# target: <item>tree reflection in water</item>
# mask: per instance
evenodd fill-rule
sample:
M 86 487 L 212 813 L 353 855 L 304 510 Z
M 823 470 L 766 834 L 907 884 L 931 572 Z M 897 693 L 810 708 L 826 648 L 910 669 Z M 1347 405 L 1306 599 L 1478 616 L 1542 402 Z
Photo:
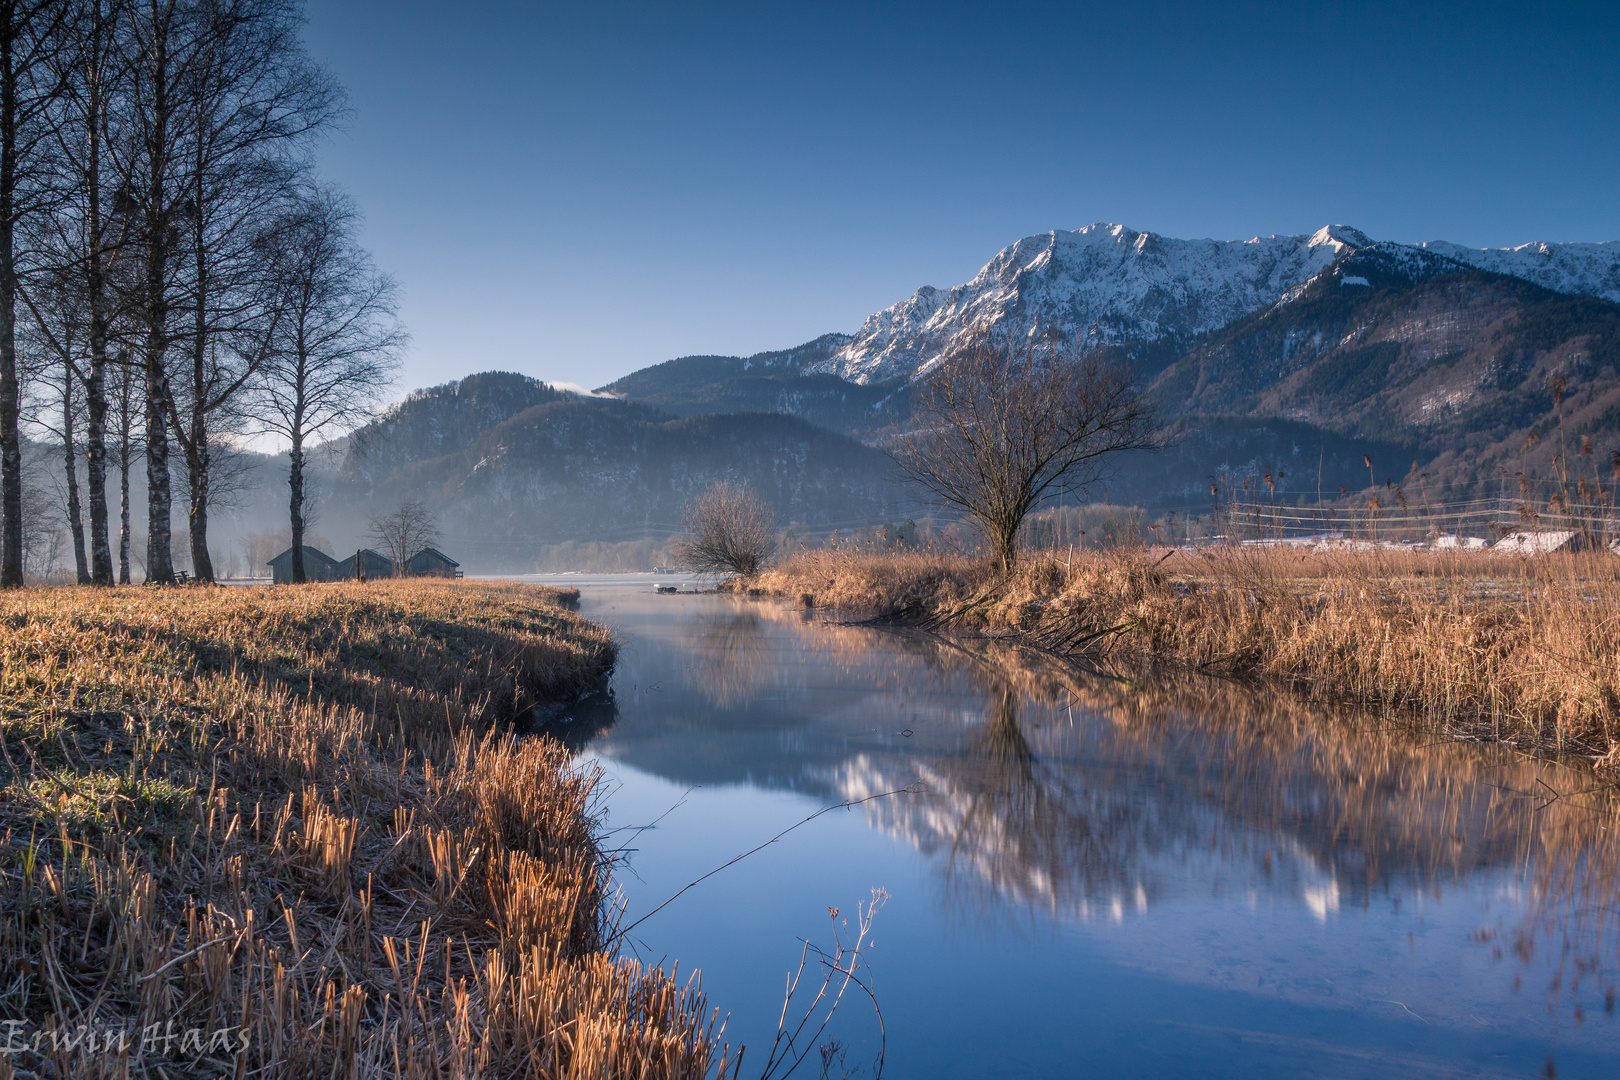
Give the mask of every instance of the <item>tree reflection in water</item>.
M 937 760 L 919 769 L 924 793 L 911 803 L 911 811 L 943 829 L 947 894 L 982 908 L 983 892 L 1043 907 L 1071 907 L 1101 893 L 1116 894 L 1128 876 L 1141 822 L 1128 805 L 1118 802 L 1100 803 L 1071 786 L 1053 760 L 1036 753 L 1019 722 L 1019 694 L 1006 684 L 997 684 L 988 693 L 983 731 L 962 753 Z
M 757 607 L 751 606 L 733 610 L 718 617 L 704 620 L 692 641 L 697 675 L 707 694 L 717 706 L 728 708 L 743 704 L 772 678 L 777 668 L 776 655 L 769 645 L 770 637 L 762 632 L 764 625 Z
M 1072 918 L 1118 917 L 1179 893 L 1285 896 L 1324 917 L 1335 909 L 1413 890 L 1434 894 L 1482 871 L 1512 874 L 1525 901 L 1515 924 L 1480 928 L 1482 942 L 1495 938 L 1526 961 L 1548 944 L 1565 954 L 1570 974 L 1614 987 L 1620 963 L 1620 853 L 1610 839 L 1620 824 L 1618 801 L 1587 773 L 1532 760 L 1503 747 L 1456 746 L 1418 730 L 1394 730 L 1371 715 L 1321 710 L 1277 694 L 1181 673 L 1135 677 L 1075 671 L 1026 654 L 982 651 L 964 661 L 986 686 L 982 726 L 958 751 L 904 761 L 863 754 L 836 769 L 836 782 L 846 798 L 895 787 L 914 769 L 922 794 L 868 806 L 872 821 L 939 859 L 951 907 L 966 918 L 1040 910 Z
M 633 725 L 618 725 L 595 744 L 603 752 L 679 783 L 731 783 L 796 790 L 829 802 L 920 784 L 921 793 L 865 805 L 869 821 L 933 858 L 951 911 L 969 919 L 1045 916 L 1061 921 L 1120 918 L 1178 897 L 1269 899 L 1328 918 L 1336 909 L 1450 890 L 1482 875 L 1498 875 L 1505 899 L 1479 927 L 1482 947 L 1552 964 L 1561 994 L 1579 979 L 1611 988 L 1619 965 L 1620 809 L 1589 772 L 1531 760 L 1503 747 L 1459 746 L 1424 730 L 1396 728 L 1373 714 L 1324 709 L 1266 689 L 1174 672 L 1084 672 L 1018 649 L 816 622 L 777 604 L 716 604 L 660 638 L 656 677 L 667 681 Z

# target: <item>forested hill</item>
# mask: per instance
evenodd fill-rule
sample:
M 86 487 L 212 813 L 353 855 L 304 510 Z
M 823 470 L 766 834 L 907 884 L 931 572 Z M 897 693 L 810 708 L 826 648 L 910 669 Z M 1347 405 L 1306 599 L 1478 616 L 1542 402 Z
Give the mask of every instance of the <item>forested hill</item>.
M 904 405 L 904 392 L 895 385 L 860 385 L 831 374 L 806 372 L 811 365 L 823 364 L 851 339 L 846 334 L 827 334 L 796 348 L 756 354 L 748 357 L 697 355 L 677 358 L 639 370 L 601 388 L 599 392 L 643 402 L 678 416 L 741 411 L 793 413 L 826 428 L 851 433 L 869 432 L 893 422 Z
M 470 569 L 520 567 L 524 552 L 537 545 L 570 540 L 616 541 L 668 536 L 678 529 L 687 500 L 719 478 L 741 481 L 770 502 L 781 523 L 801 522 L 818 529 L 849 528 L 902 515 L 906 493 L 893 484 L 890 461 L 882 452 L 793 415 L 752 413 L 675 417 L 645 404 L 560 393 L 526 376 L 491 371 L 415 394 L 355 436 L 333 488 L 337 505 L 384 507 L 417 498 L 435 509 L 450 544 Z
M 470 448 L 486 431 L 534 406 L 567 400 L 573 397 L 538 380 L 510 372 L 492 371 L 472 375 L 462 380 L 416 392 L 350 438 L 347 463 L 363 470 L 371 459 L 393 466 L 404 460 L 414 461 L 435 458 Z
M 1597 298 L 1559 294 L 1520 279 L 1372 249 L 1356 253 L 1282 302 L 1201 339 L 1157 376 L 1150 389 L 1161 414 L 1194 428 L 1207 415 L 1289 421 L 1340 440 L 1388 446 L 1405 459 L 1384 462 L 1403 474 L 1412 462 L 1455 489 L 1496 490 L 1503 473 L 1549 476 L 1558 453 L 1578 454 L 1583 435 L 1607 466 L 1609 451 L 1620 450 L 1620 306 Z

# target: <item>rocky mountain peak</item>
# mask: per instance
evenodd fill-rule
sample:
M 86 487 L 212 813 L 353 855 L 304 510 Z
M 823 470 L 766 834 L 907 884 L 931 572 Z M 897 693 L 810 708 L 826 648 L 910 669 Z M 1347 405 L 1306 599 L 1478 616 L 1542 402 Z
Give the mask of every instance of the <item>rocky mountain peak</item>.
M 1256 237 L 1246 241 L 1181 240 L 1112 223 L 1095 223 L 1072 231 L 1056 230 L 1024 238 L 996 254 L 971 281 L 948 289 L 924 287 L 907 299 L 868 317 L 854 337 L 803 369 L 808 373 L 830 374 L 861 385 L 912 380 L 950 352 L 978 339 L 1009 339 L 1056 332 L 1078 349 L 1127 342 L 1183 344 L 1296 294 L 1297 288 L 1342 260 L 1375 253 L 1382 266 L 1402 266 L 1412 279 L 1469 267 L 1526 279 L 1558 292 L 1590 295 L 1620 303 L 1620 242 L 1592 244 L 1529 244 L 1514 248 L 1473 249 L 1442 242 L 1406 245 L 1375 241 L 1356 227 L 1334 223 L 1309 234 Z
M 1358 229 L 1342 224 L 1335 224 L 1322 227 L 1310 236 L 1309 243 L 1312 247 L 1335 246 L 1341 252 L 1346 250 L 1364 248 L 1373 245 L 1374 241 Z

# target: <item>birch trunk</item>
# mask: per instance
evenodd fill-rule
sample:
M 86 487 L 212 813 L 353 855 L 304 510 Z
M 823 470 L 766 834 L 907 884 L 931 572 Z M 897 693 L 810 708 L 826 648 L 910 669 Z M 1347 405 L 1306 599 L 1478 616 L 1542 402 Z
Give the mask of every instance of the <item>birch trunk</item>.
M 20 587 L 23 583 L 22 472 L 19 425 L 20 397 L 15 332 L 17 278 L 14 245 L 18 140 L 17 75 L 16 71 L 17 5 L 13 2 L 0 3 L 0 120 L 0 588 Z
M 301 437 L 295 436 L 290 454 L 289 482 L 290 494 L 289 502 L 292 549 L 292 582 L 303 583 L 307 581 L 307 571 L 303 557 L 303 540 L 305 528 L 304 509 L 304 455 Z
M 87 128 L 86 161 L 86 284 L 88 293 L 90 370 L 87 387 L 86 459 L 90 525 L 90 576 L 93 584 L 109 586 L 113 583 L 106 487 L 106 418 L 109 407 L 106 395 L 109 326 L 104 259 L 105 227 L 101 211 L 100 173 L 102 148 L 103 101 L 97 50 L 87 68 L 86 124 Z
M 131 541 L 130 471 L 132 455 L 131 434 L 133 422 L 131 392 L 132 373 L 125 367 L 121 370 L 120 395 L 119 469 L 120 473 L 120 519 L 118 583 L 125 586 L 131 583 L 130 563 Z
M 152 0 L 152 35 L 146 59 L 152 100 L 144 166 L 147 171 L 144 214 L 144 291 L 142 315 L 146 330 L 143 359 L 148 500 L 147 583 L 173 584 L 171 519 L 172 503 L 168 430 L 169 389 L 166 368 L 170 300 L 167 287 L 170 224 L 166 178 L 168 162 L 168 127 L 171 115 L 166 17 Z
M 74 386 L 78 376 L 70 363 L 64 363 L 63 394 L 63 421 L 62 430 L 64 459 L 63 463 L 67 492 L 67 517 L 75 560 L 76 580 L 78 584 L 89 584 L 91 580 L 88 566 L 77 472 L 77 443 L 75 426 Z

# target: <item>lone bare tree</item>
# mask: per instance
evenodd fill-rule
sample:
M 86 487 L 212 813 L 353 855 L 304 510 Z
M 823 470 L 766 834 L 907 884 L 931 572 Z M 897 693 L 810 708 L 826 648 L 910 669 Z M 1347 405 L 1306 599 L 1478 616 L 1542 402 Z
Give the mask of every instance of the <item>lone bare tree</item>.
M 351 203 L 341 195 L 326 189 L 308 194 L 284 220 L 275 239 L 277 305 L 280 311 L 268 356 L 259 373 L 256 413 L 261 426 L 289 443 L 289 504 L 293 582 L 304 582 L 303 538 L 306 521 L 305 462 L 309 441 L 350 430 L 371 416 L 371 406 L 389 385 L 406 335 L 397 322 L 396 287 L 392 279 L 377 272 L 354 236 L 358 216 Z
M 900 438 L 889 452 L 902 471 L 948 504 L 965 512 L 982 532 L 1004 572 L 1016 564 L 1018 531 L 1027 515 L 1048 499 L 1077 491 L 1100 478 L 1108 458 L 1123 451 L 1152 448 L 1149 410 L 1138 394 L 1129 371 L 1106 361 L 1096 352 L 1078 356 L 1041 344 L 1005 347 L 981 343 L 948 358 L 918 386 L 913 403 L 914 431 Z
M 415 501 L 406 501 L 390 514 L 371 518 L 367 538 L 385 548 L 393 564 L 393 577 L 403 577 L 408 575 L 408 560 L 424 548 L 436 542 L 438 538 L 438 529 L 435 517 L 425 504 Z
M 775 551 L 776 537 L 774 515 L 764 502 L 741 485 L 719 480 L 688 506 L 685 516 L 685 534 L 677 544 L 677 558 L 692 570 L 703 572 L 727 572 L 750 576 L 762 569 Z

